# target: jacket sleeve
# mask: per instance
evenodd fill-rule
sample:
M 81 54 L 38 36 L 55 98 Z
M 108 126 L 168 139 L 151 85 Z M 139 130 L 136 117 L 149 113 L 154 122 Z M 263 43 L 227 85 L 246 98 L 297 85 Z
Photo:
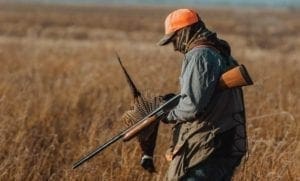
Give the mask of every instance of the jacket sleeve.
M 174 109 L 170 111 L 166 119 L 171 122 L 175 120 L 190 121 L 195 119 L 203 113 L 211 98 L 213 94 L 219 79 L 221 69 L 219 64 L 218 57 L 214 55 L 211 51 L 212 50 L 204 49 L 203 50 L 195 52 L 191 55 L 189 59 L 185 60 L 187 63 L 185 70 L 182 74 L 182 78 L 181 93 L 182 97 L 179 101 L 178 105 Z

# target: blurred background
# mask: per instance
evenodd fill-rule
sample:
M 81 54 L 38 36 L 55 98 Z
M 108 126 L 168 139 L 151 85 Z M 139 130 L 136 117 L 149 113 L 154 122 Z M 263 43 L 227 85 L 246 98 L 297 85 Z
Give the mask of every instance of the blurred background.
M 226 40 L 230 43 L 233 55 L 238 61 L 246 66 L 254 81 L 254 86 L 244 88 L 246 106 L 249 155 L 235 174 L 234 180 L 299 180 L 300 160 L 299 132 L 300 104 L 300 81 L 299 77 L 300 65 L 299 54 L 300 40 L 300 17 L 299 0 L 246 1 L 240 0 L 227 0 L 144 1 L 126 0 L 120 1 L 84 0 L 0 0 L 0 164 L 0 180 L 162 180 L 169 164 L 164 158 L 164 154 L 169 145 L 171 136 L 170 127 L 162 124 L 159 129 L 155 159 L 157 173 L 151 175 L 140 168 L 139 163 L 141 153 L 136 141 L 115 144 L 76 170 L 71 169 L 72 164 L 85 154 L 118 133 L 126 127 L 120 120 L 122 113 L 130 108 L 131 97 L 129 89 L 115 56 L 115 50 L 119 53 L 124 65 L 140 89 L 155 96 L 173 92 L 178 92 L 178 78 L 183 56 L 173 50 L 171 46 L 159 47 L 155 43 L 162 37 L 164 30 L 164 18 L 172 11 L 180 7 L 190 7 L 197 11 L 209 29 L 217 32 L 219 37 Z
M 166 5 L 195 5 L 200 6 L 204 5 L 221 6 L 245 6 L 268 7 L 268 6 L 273 7 L 291 7 L 298 6 L 299 8 L 300 2 L 299 0 L 253 0 L 249 1 L 241 0 L 142 0 L 144 1 L 136 0 L 10 0 L 10 2 L 25 2 L 52 3 L 58 3 L 63 4 L 65 3 L 72 4 L 121 4 L 126 5 L 124 4 L 131 5 Z

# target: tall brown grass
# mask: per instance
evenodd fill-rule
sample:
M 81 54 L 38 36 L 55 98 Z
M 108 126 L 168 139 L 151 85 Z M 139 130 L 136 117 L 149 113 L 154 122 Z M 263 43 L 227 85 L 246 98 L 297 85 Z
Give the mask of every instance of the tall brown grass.
M 114 56 L 114 51 L 118 51 L 125 65 L 140 89 L 160 94 L 178 91 L 178 79 L 182 56 L 172 51 L 172 47 L 162 48 L 154 45 L 163 33 L 163 21 L 168 12 L 175 8 L 125 7 L 78 7 L 0 4 L 0 125 L 0 180 L 162 180 L 168 165 L 163 156 L 168 146 L 171 134 L 168 126 L 161 124 L 155 157 L 157 173 L 151 175 L 142 170 L 139 165 L 140 151 L 136 142 L 115 144 L 76 170 L 71 169 L 71 164 L 83 155 L 119 132 L 124 126 L 119 120 L 122 113 L 129 108 L 131 96 L 119 66 Z M 299 20 L 300 14 L 299 10 L 243 9 L 200 8 L 198 12 L 210 28 L 219 32 L 219 36 L 229 41 L 234 55 L 239 61 L 247 66 L 255 81 L 255 86 L 244 88 L 248 120 L 247 125 L 249 141 L 249 155 L 247 161 L 236 171 L 235 180 L 299 180 L 300 160 L 299 132 L 300 84 L 299 73 L 300 69 L 299 52 L 300 43 Z

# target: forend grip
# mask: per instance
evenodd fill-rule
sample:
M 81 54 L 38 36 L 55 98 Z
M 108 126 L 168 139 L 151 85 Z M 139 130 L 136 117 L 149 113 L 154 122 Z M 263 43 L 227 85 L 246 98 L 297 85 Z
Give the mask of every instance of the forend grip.
M 130 140 L 134 137 L 140 132 L 144 129 L 148 127 L 156 121 L 157 121 L 157 116 L 155 115 L 153 116 L 152 116 L 147 119 L 140 124 L 139 124 L 134 127 L 128 132 L 123 136 L 123 141 L 125 142 Z

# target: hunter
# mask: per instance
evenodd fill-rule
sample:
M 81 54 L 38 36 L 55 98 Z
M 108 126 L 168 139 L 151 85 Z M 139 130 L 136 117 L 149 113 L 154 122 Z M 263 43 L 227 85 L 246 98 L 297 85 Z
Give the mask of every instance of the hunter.
M 166 156 L 171 162 L 166 176 L 166 180 L 186 180 L 190 181 L 203 180 L 231 180 L 235 169 L 239 165 L 247 150 L 247 146 L 245 120 L 245 112 L 242 89 L 238 88 L 223 90 L 218 89 L 217 85 L 221 74 L 233 67 L 238 65 L 231 55 L 231 48 L 227 42 L 218 38 L 216 33 L 208 30 L 200 17 L 195 11 L 188 9 L 179 9 L 170 13 L 165 20 L 165 34 L 158 44 L 162 46 L 172 43 L 175 51 L 181 52 L 184 56 L 180 79 L 180 89 L 181 98 L 177 106 L 169 112 L 165 121 L 163 121 L 173 125 L 173 142 L 171 147 Z

